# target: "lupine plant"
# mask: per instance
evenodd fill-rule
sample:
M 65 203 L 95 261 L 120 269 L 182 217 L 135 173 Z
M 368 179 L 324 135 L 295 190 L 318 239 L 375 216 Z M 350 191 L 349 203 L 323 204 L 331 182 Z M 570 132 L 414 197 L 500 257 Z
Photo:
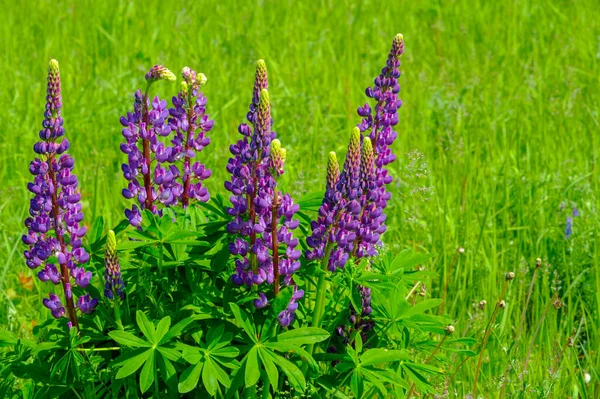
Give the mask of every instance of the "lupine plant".
M 401 34 L 395 37 L 386 65 L 366 95 L 377 103 L 358 108 L 362 121 L 353 129 L 341 170 L 335 153 L 329 153 L 323 193 L 312 193 L 296 202 L 286 190 L 286 151 L 273 129 L 272 107 L 277 97 L 270 94 L 266 63 L 258 60 L 247 121 L 238 126 L 239 140 L 230 146 L 231 157 L 226 168 L 231 177 L 224 184 L 230 201 L 218 194 L 211 197 L 202 182 L 212 174 L 197 158 L 210 141 L 207 135 L 215 125 L 206 112 L 206 98 L 200 90 L 208 79 L 187 67 L 182 69 L 179 91 L 170 103 L 150 94 L 155 82 L 175 82 L 178 78 L 164 66 L 154 66 L 145 76 L 146 88 L 135 92 L 133 109 L 121 118 L 126 187 L 123 196 L 134 201 L 121 224 L 107 229 L 102 216 L 93 221 L 86 239 L 80 197 L 61 117 L 60 78 L 56 61 L 50 62 L 45 120 L 30 168 L 35 180 L 27 186 L 34 195 L 24 237 L 26 265 L 39 271 L 39 279 L 63 286 L 61 299 L 54 289 L 43 302 L 55 318 L 69 317 L 68 324 L 50 318 L 35 328 L 36 340 L 10 341 L 7 356 L 15 366 L 1 370 L 0 395 L 16 394 L 23 380 L 35 397 L 197 397 L 403 397 L 412 392 L 431 393 L 443 367 L 447 367 L 446 348 L 474 344 L 474 339 L 448 340 L 449 319 L 428 312 L 441 302 L 432 299 L 415 302 L 410 295 L 430 274 L 416 267 L 426 263 L 431 256 L 407 251 L 394 255 L 383 246 L 386 217 L 384 211 L 391 195 L 385 187 L 393 180 L 387 166 L 396 159 L 390 147 L 398 135 L 392 129 L 398 122 L 399 58 L 405 48 Z M 92 271 L 105 274 L 103 282 L 92 278 Z M 465 349 L 463 358 L 475 354 Z
M 83 266 L 89 259 L 89 255 L 82 245 L 82 239 L 85 235 L 87 229 L 82 225 L 83 215 L 77 177 L 73 172 L 74 160 L 68 153 L 70 144 L 65 135 L 64 121 L 61 114 L 62 104 L 60 71 L 57 60 L 51 60 L 48 69 L 48 77 L 44 118 L 39 135 L 40 141 L 35 144 L 33 149 L 37 156 L 30 164 L 29 170 L 34 177 L 32 182 L 27 185 L 28 190 L 35 195 L 30 202 L 29 216 L 24 222 L 29 232 L 21 238 L 28 248 L 25 252 L 26 264 L 32 269 L 42 269 L 37 273 L 39 280 L 62 286 L 64 305 L 59 296 L 52 292 L 43 301 L 43 305 L 50 310 L 53 317 L 59 319 L 67 316 L 69 327 L 79 328 L 78 313 L 92 313 L 99 299 L 91 299 L 88 293 L 81 294 L 77 300 L 73 293 L 73 287 L 87 288 L 92 278 L 92 273 L 85 270 Z
M 231 279 L 236 285 L 258 286 L 258 298 L 253 301 L 256 308 L 265 308 L 268 304 L 268 298 L 261 288 L 264 283 L 272 287 L 273 296 L 277 296 L 282 286 L 294 285 L 292 274 L 300 268 L 300 251 L 296 249 L 299 241 L 293 235 L 293 230 L 297 228 L 300 222 L 293 217 L 299 208 L 289 194 L 282 195 L 277 186 L 277 180 L 283 174 L 286 152 L 272 130 L 271 103 L 269 95 L 267 70 L 264 61 L 260 60 L 257 64 L 253 97 L 247 117 L 248 124 L 242 122 L 237 131 L 244 137 L 229 148 L 233 156 L 228 162 L 227 169 L 232 175 L 231 181 L 225 182 L 225 188 L 232 193 L 231 200 L 233 206 L 227 212 L 235 218 L 227 226 L 229 232 L 239 235 L 230 245 L 230 253 L 236 257 L 236 270 Z M 278 315 L 281 325 L 287 327 L 293 319 L 298 300 L 303 296 L 304 292 L 295 287 L 289 306 Z

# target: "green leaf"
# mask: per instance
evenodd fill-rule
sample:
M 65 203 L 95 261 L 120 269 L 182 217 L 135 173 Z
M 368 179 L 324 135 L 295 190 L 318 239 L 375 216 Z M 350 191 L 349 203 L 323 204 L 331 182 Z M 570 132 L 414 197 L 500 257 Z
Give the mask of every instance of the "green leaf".
M 157 243 L 159 241 L 155 240 L 150 240 L 152 241 L 127 241 L 119 244 L 119 250 L 129 250 L 134 249 L 145 246 L 153 245 Z
M 351 389 L 354 394 L 355 398 L 362 398 L 363 390 L 363 383 L 362 378 L 359 371 L 358 370 L 354 370 L 352 374 L 351 381 Z
M 171 323 L 171 319 L 169 315 L 161 319 L 157 326 L 154 338 L 154 342 L 159 342 L 159 344 L 168 331 Z
M 90 243 L 94 244 L 101 239 L 104 226 L 104 220 L 103 216 L 98 216 L 94 221 L 94 222 L 90 230 L 90 233 L 88 238 Z
M 412 306 L 403 316 L 403 318 L 408 318 L 408 317 L 422 313 L 430 309 L 440 305 L 444 301 L 441 299 L 427 299 Z
M 435 255 L 429 254 L 420 254 L 415 252 L 411 249 L 406 249 L 398 254 L 394 260 L 391 265 L 391 271 L 394 272 L 401 270 L 409 270 L 413 269 L 416 265 L 422 264 L 433 257 Z
M 180 381 L 178 385 L 178 391 L 181 393 L 186 393 L 191 391 L 197 386 L 204 363 L 198 363 L 191 366 L 184 370 L 180 377 Z
M 377 374 L 377 372 L 374 372 L 368 369 L 361 369 L 361 371 L 362 377 L 375 386 L 375 388 L 381 392 L 384 398 L 387 394 L 387 389 L 386 389 L 384 384 L 380 381 L 380 379 Z
M 109 332 L 110 338 L 122 345 L 136 348 L 139 347 L 151 347 L 152 345 L 146 341 L 145 341 L 138 337 L 128 332 L 120 330 L 116 330 Z
M 246 333 L 251 340 L 256 343 L 257 341 L 257 336 L 255 328 L 246 312 L 240 309 L 238 305 L 234 303 L 229 303 L 236 320 L 240 326 Z
M 363 349 L 363 344 L 362 335 L 359 333 L 358 332 L 355 336 L 355 345 L 356 351 L 357 353 L 361 353 Z
M 182 320 L 173 326 L 163 337 L 158 344 L 162 344 L 172 339 L 172 338 L 180 336 L 188 325 L 192 323 L 195 319 L 194 315 Z
M 421 392 L 426 393 L 431 390 L 431 385 L 424 376 L 419 373 L 413 368 L 412 369 L 412 364 L 404 363 L 403 368 L 405 372 L 410 379 Z
M 365 351 L 360 358 L 361 365 L 366 366 L 390 362 L 406 361 L 411 360 L 407 352 L 402 350 L 390 350 L 383 348 L 375 348 Z
M 177 391 L 177 373 L 175 368 L 169 359 L 161 353 L 158 357 L 159 366 L 161 373 L 163 379 L 171 390 L 173 392 Z M 159 350 L 160 353 L 160 347 Z
M 156 351 L 152 350 L 150 356 L 144 365 L 140 374 L 140 388 L 142 393 L 146 392 L 150 387 L 154 383 L 156 375 L 155 352 Z
M 155 350 L 149 349 L 140 354 L 133 357 L 124 363 L 123 367 L 121 367 L 117 373 L 116 379 L 124 378 L 136 372 L 153 353 Z
M 217 371 L 215 368 L 214 362 L 209 358 L 207 358 L 202 372 L 202 381 L 205 388 L 209 394 L 213 397 L 215 396 L 218 390 L 218 385 L 219 387 L 217 376 Z
M 288 377 L 290 384 L 296 388 L 303 390 L 306 388 L 306 383 L 305 378 L 301 370 L 294 364 L 288 360 L 283 357 L 271 352 L 267 352 L 272 359 L 275 363 L 284 373 Z
M 271 358 L 266 354 L 264 349 L 260 349 L 259 352 L 260 357 L 263 364 L 271 385 L 275 388 L 273 389 L 277 391 L 279 374 L 275 365 Z
M 152 343 L 156 343 L 155 336 L 155 329 L 154 325 L 148 318 L 144 312 L 139 309 L 136 313 L 136 320 L 137 324 L 141 331 L 148 340 Z
M 246 356 L 245 373 L 245 387 L 248 387 L 256 385 L 260 378 L 260 373 L 258 355 L 258 347 L 254 346 L 250 350 Z
M 174 361 L 178 361 L 181 356 L 181 353 L 177 350 L 176 349 L 162 346 L 160 346 L 156 348 L 160 353 L 170 360 Z
M 286 331 L 280 334 L 276 338 L 277 342 L 294 344 L 297 345 L 314 344 L 326 340 L 330 335 L 327 331 L 320 328 L 312 327 L 304 327 Z

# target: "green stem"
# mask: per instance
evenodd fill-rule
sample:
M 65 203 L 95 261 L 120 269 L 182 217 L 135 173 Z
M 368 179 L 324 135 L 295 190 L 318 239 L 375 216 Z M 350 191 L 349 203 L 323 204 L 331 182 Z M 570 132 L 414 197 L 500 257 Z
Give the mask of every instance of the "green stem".
M 331 253 L 333 247 L 333 243 L 328 241 L 326 245 L 324 256 L 322 260 L 322 271 L 317 282 L 316 293 L 316 297 L 312 323 L 312 327 L 320 328 L 322 323 L 322 317 L 324 313 L 327 282 L 327 274 L 329 261 Z M 309 346 L 309 353 L 312 354 L 314 350 L 314 344 Z
M 115 298 L 114 303 L 114 313 L 117 326 L 120 330 L 123 330 L 123 326 L 121 318 L 120 305 L 120 300 L 117 298 Z

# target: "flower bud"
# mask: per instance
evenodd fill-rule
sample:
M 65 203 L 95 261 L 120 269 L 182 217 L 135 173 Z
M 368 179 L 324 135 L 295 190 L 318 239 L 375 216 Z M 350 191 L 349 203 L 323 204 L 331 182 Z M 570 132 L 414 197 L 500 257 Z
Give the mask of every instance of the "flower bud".
M 281 147 L 281 143 L 277 138 L 271 142 L 269 161 L 270 165 L 269 166 L 271 173 L 274 177 L 280 176 L 284 171 L 284 165 L 286 153 L 285 149 Z
M 453 325 L 448 325 L 445 329 L 447 335 L 452 335 L 454 333 L 455 329 Z
M 327 190 L 334 190 L 339 180 L 340 175 L 339 166 L 335 152 L 330 152 L 328 157 L 327 170 Z
M 499 303 L 499 307 L 502 309 L 504 309 L 506 306 L 506 304 L 504 300 L 501 300 Z
M 164 80 L 170 82 L 176 82 L 176 77 L 170 70 L 165 67 L 161 65 L 156 65 L 151 68 L 149 72 L 145 75 L 145 79 L 150 83 L 152 83 L 160 80 Z
M 514 272 L 510 272 L 505 275 L 505 277 L 506 281 L 510 281 L 514 279 L 515 278 L 515 274 Z

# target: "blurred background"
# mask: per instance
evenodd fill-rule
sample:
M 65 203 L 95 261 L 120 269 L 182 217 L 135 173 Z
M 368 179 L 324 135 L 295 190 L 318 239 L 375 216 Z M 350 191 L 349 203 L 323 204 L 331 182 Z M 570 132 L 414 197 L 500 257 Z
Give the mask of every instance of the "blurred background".
M 427 286 L 426 296 L 441 297 L 444 284 L 449 283 L 444 310 L 463 326 L 474 316 L 472 304 L 484 299 L 493 304 L 499 293 L 504 273 L 514 271 L 517 275 L 508 292 L 507 308 L 498 321 L 501 332 L 488 345 L 490 353 L 498 353 L 499 362 L 490 361 L 488 373 L 501 377 L 508 359 L 501 358 L 520 320 L 536 257 L 543 260 L 526 322 L 530 330 L 555 291 L 568 306 L 549 315 L 537 338 L 537 355 L 530 369 L 546 382 L 548 360 L 575 328 L 578 346 L 569 361 L 570 369 L 559 385 L 571 394 L 598 385 L 598 309 L 600 304 L 599 233 L 599 180 L 597 162 L 600 149 L 600 13 L 597 1 L 314 1 L 308 2 L 286 1 L 21 1 L 18 5 L 1 0 L 2 16 L 0 35 L 0 328 L 29 334 L 33 323 L 49 317 L 38 301 L 47 291 L 24 264 L 21 240 L 30 194 L 26 189 L 33 146 L 43 118 L 47 61 L 55 57 L 61 66 L 65 126 L 80 183 L 86 224 L 102 214 L 110 227 L 121 221 L 127 203 L 119 193 L 126 183 L 119 168 L 125 159 L 118 146 L 123 141 L 119 117 L 132 108 L 134 90 L 144 87 L 144 74 L 154 64 L 163 64 L 178 74 L 185 65 L 207 75 L 208 111 L 215 121 L 210 144 L 199 156 L 214 173 L 207 183 L 212 195 L 223 194 L 229 145 L 238 139 L 237 125 L 244 120 L 251 96 L 255 60 L 265 59 L 269 71 L 275 130 L 288 152 L 284 188 L 297 199 L 324 188 L 326 154 L 334 149 L 343 160 L 351 128 L 360 121 L 355 109 L 367 101 L 364 91 L 384 65 L 394 34 L 403 32 L 405 43 L 402 65 L 399 137 L 393 148 L 397 155 L 385 244 L 395 250 L 409 247 L 436 255 L 427 267 L 438 274 Z M 170 99 L 180 86 L 164 83 L 153 85 L 154 94 Z M 583 373 L 591 374 L 592 383 L 585 385 Z M 572 232 L 567 231 L 568 218 L 572 218 Z

